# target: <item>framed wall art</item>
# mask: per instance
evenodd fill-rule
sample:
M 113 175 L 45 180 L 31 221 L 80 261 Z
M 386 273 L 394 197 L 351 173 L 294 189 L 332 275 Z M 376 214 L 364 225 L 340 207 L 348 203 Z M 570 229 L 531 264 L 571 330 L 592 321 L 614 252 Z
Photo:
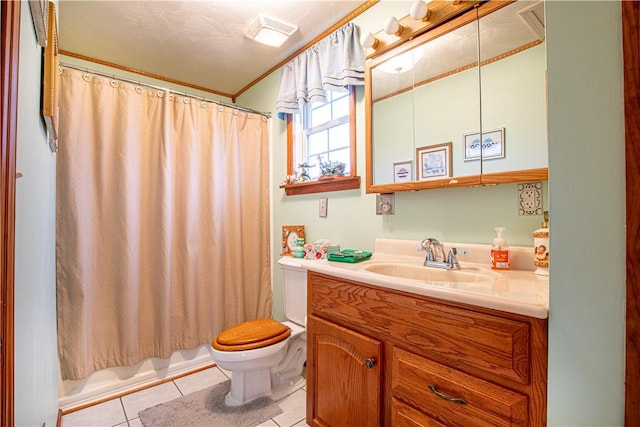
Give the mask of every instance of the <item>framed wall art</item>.
M 297 238 L 305 238 L 305 229 L 304 225 L 283 225 L 282 228 L 282 250 L 281 255 L 292 255 L 292 251 L 295 246 L 295 242 Z
M 416 149 L 417 180 L 421 181 L 446 178 L 452 176 L 452 160 L 451 155 L 452 141 L 444 143 L 421 147 Z
M 47 129 L 49 144 L 51 151 L 56 152 L 58 147 L 58 111 L 59 89 L 59 62 L 58 39 L 55 6 L 53 2 L 48 2 L 48 42 L 45 48 L 44 57 L 42 93 L 42 113 Z
M 478 132 L 464 133 L 464 161 L 479 160 L 480 158 L 485 159 L 490 159 L 505 158 L 505 141 L 504 136 L 505 132 L 505 128 L 499 128 L 482 132 L 482 145 L 480 142 L 480 133 Z
M 414 176 L 413 169 L 413 163 L 412 159 L 407 161 L 400 162 L 396 162 L 393 164 L 394 172 L 394 183 L 403 182 L 408 182 L 412 181 Z
M 48 15 L 49 11 L 48 0 L 29 0 L 29 5 L 37 39 L 38 44 L 43 47 L 47 47 L 48 22 L 49 18 Z

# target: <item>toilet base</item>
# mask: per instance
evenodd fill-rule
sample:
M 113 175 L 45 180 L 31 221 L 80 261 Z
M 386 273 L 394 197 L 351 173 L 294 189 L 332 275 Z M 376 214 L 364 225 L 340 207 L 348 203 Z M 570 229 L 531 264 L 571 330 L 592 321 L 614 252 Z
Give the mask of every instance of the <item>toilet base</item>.
M 256 383 L 252 383 L 251 391 L 250 395 L 245 394 L 244 396 L 234 396 L 232 393 L 239 390 L 245 391 L 249 389 L 246 388 L 232 387 L 225 397 L 225 402 L 227 406 L 240 406 L 260 397 L 269 396 L 274 401 L 279 400 L 303 388 L 306 384 L 306 380 L 304 376 L 299 376 L 290 379 L 289 383 L 275 385 L 272 387 L 263 388 L 255 387 Z
M 229 406 L 240 406 L 249 402 L 257 398 L 271 394 L 270 368 L 262 369 L 244 371 L 232 371 L 230 390 L 225 397 L 225 403 Z
M 257 369 L 245 370 L 232 370 L 231 375 L 231 387 L 225 398 L 225 403 L 229 406 L 240 406 L 262 396 L 270 396 L 273 400 L 277 400 L 302 388 L 306 383 L 305 379 L 306 351 L 306 335 L 303 331 L 295 334 L 294 338 L 290 338 L 283 355 L 274 355 L 281 361 L 277 364 L 265 363 L 265 367 Z
M 302 376 L 298 376 L 300 377 L 292 378 L 288 384 L 281 384 L 273 386 L 271 396 L 272 400 L 277 401 L 293 393 L 298 390 L 302 389 L 306 384 L 306 379 Z

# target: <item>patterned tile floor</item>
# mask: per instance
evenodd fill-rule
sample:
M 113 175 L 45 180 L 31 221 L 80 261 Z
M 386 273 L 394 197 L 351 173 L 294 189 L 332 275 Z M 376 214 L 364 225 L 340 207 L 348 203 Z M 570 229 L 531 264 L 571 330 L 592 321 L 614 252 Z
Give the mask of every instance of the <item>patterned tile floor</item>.
M 66 414 L 62 418 L 61 427 L 143 427 L 137 413 L 142 410 L 150 407 L 214 385 L 227 380 L 227 376 L 223 370 L 213 367 L 181 378 L 101 403 L 82 410 Z M 258 427 L 302 427 L 307 426 L 305 419 L 306 397 L 306 391 L 302 389 L 277 401 L 283 413 L 263 423 Z

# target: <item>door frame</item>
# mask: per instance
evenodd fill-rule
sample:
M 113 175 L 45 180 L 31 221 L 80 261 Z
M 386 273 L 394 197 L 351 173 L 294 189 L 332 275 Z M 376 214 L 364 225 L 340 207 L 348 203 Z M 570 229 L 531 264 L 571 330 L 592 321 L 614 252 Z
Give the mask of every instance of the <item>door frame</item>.
M 18 77 L 20 29 L 20 11 L 22 1 L 3 1 L 0 7 L 0 32 L 2 63 L 0 71 L 0 91 L 1 95 L 0 114 L 2 118 L 0 128 L 0 222 L 2 226 L 2 238 L 0 242 L 0 338 L 2 342 L 0 350 L 0 426 L 14 426 L 14 299 L 15 219 L 16 142 L 17 124 Z
M 640 190 L 640 57 L 638 53 L 640 49 L 640 1 L 622 1 L 622 19 L 624 87 L 625 129 L 626 214 L 626 336 L 625 377 L 625 426 L 640 426 L 640 255 L 640 199 L 636 196 Z

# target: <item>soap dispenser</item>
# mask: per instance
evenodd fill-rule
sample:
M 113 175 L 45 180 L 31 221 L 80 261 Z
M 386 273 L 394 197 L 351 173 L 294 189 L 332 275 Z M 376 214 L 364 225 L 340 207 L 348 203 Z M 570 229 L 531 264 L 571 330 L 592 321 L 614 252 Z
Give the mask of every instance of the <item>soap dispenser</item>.
M 549 220 L 549 211 L 544 211 L 544 220 L 541 225 L 541 227 L 533 232 L 534 242 L 534 265 L 538 268 L 533 272 L 538 275 L 545 276 L 549 276 L 549 230 L 548 226 Z
M 492 269 L 501 270 L 510 270 L 510 262 L 509 249 L 506 240 L 503 236 L 505 228 L 501 227 L 495 227 L 496 234 L 496 238 L 493 239 L 493 245 L 491 249 L 491 265 Z

